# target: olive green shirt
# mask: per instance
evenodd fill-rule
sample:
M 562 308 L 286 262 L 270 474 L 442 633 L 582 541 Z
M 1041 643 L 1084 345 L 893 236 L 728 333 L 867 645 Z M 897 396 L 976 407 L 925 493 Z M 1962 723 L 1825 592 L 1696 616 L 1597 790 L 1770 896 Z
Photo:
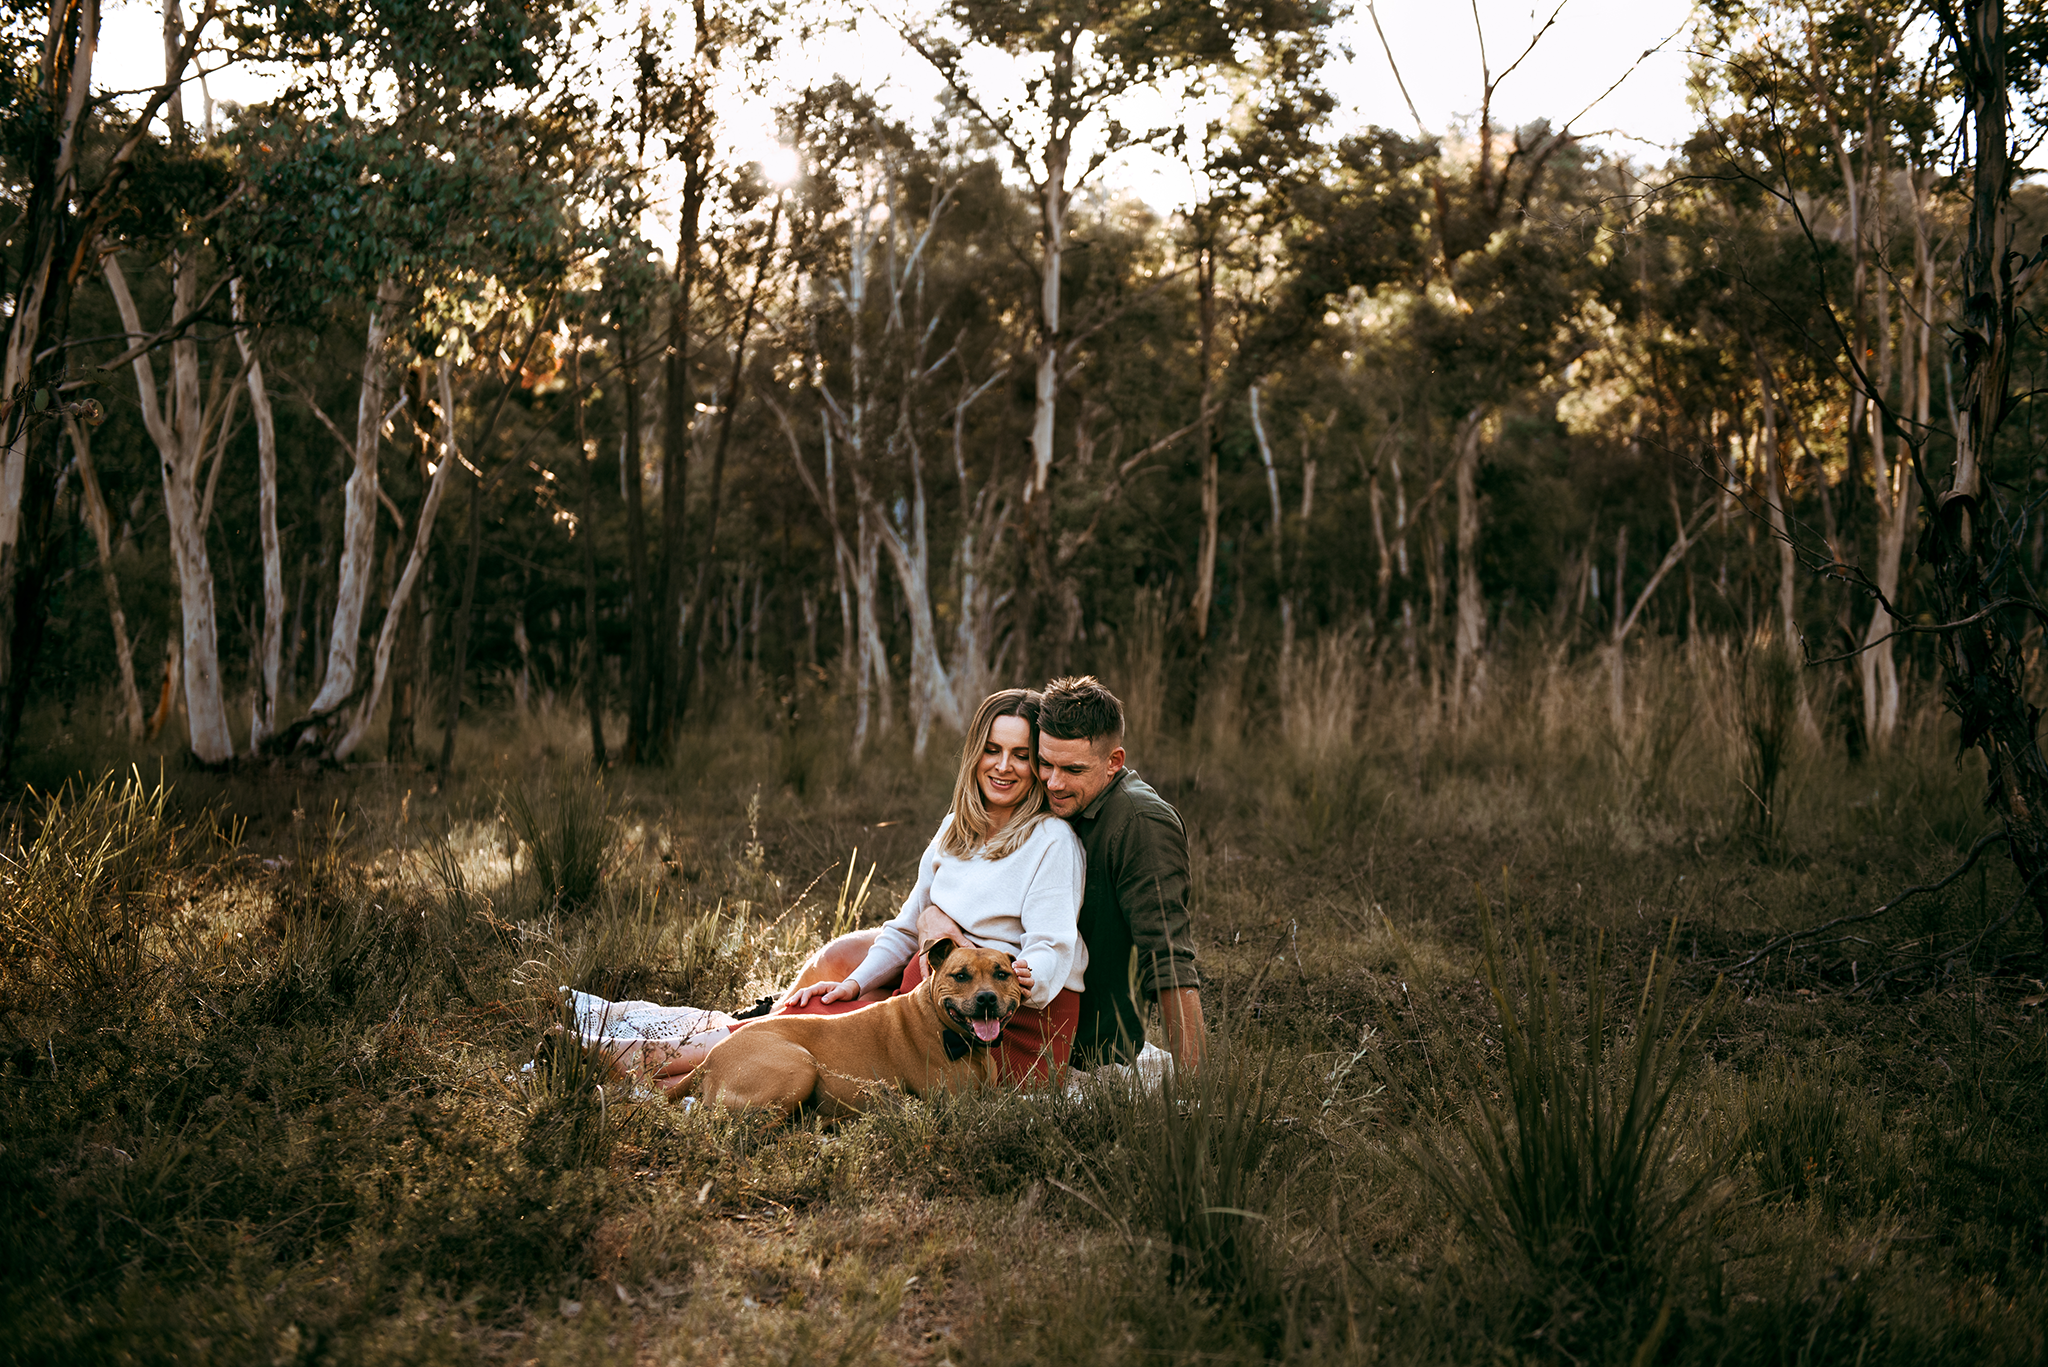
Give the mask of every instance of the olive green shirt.
M 1190 881 L 1186 833 L 1178 812 L 1132 770 L 1126 767 L 1085 807 L 1069 819 L 1086 852 L 1086 880 L 1078 927 L 1089 954 L 1072 1061 L 1079 1067 L 1130 1059 L 1145 1038 L 1134 992 L 1152 1000 L 1163 990 L 1199 986 L 1188 908 Z

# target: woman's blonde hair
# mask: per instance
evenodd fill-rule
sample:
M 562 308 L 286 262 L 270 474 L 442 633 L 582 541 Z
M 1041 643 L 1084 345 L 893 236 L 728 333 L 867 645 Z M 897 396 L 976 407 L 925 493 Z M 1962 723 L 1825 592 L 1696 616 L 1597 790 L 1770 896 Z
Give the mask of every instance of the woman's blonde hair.
M 966 731 L 951 807 L 952 821 L 941 844 L 943 851 L 956 857 L 1003 858 L 1026 844 L 1039 823 L 1049 815 L 1049 801 L 1036 767 L 1039 694 L 1025 689 L 1007 689 L 991 694 L 983 701 Z M 1014 715 L 1026 720 L 1033 763 L 1029 766 L 1030 786 L 1008 822 L 990 836 L 994 825 L 978 781 L 979 765 L 996 719 Z

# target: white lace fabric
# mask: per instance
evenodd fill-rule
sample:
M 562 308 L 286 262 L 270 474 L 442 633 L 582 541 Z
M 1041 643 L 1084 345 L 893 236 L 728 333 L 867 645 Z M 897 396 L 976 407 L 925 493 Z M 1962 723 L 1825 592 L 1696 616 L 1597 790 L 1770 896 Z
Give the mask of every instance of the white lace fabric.
M 574 1032 L 586 1043 L 601 1047 L 616 1066 L 628 1074 L 653 1070 L 677 1056 L 684 1047 L 708 1048 L 728 1037 L 736 1018 L 724 1012 L 684 1006 L 666 1006 L 645 1000 L 611 1001 L 562 986 L 561 991 L 572 1009 Z

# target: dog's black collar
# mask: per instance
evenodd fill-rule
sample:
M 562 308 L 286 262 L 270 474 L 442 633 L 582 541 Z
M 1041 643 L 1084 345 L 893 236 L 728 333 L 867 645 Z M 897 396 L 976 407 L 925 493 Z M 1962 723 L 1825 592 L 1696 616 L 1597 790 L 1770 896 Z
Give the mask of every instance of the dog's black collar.
M 944 1045 L 949 1061 L 959 1061 L 965 1058 L 975 1049 L 993 1049 L 995 1041 L 985 1042 L 975 1039 L 967 1039 L 948 1029 L 944 1034 Z

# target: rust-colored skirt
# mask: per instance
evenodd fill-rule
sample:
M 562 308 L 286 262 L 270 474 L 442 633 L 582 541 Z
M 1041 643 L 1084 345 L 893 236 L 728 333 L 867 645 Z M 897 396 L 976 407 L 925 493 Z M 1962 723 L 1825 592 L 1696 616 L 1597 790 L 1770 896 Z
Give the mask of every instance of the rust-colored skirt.
M 1005 1083 L 1018 1086 L 1045 1083 L 1064 1076 L 1079 1017 L 1079 994 L 1063 988 L 1045 1008 L 1021 1007 L 1007 1023 L 1000 1040 L 994 1047 L 1000 1076 Z M 841 1015 L 870 1005 L 874 1002 L 810 1003 L 802 1007 L 779 1008 L 771 1015 Z M 913 992 L 925 976 L 923 956 L 915 956 L 906 967 L 900 987 L 891 995 L 900 996 Z M 744 1029 L 751 1021 L 741 1021 L 733 1029 Z

